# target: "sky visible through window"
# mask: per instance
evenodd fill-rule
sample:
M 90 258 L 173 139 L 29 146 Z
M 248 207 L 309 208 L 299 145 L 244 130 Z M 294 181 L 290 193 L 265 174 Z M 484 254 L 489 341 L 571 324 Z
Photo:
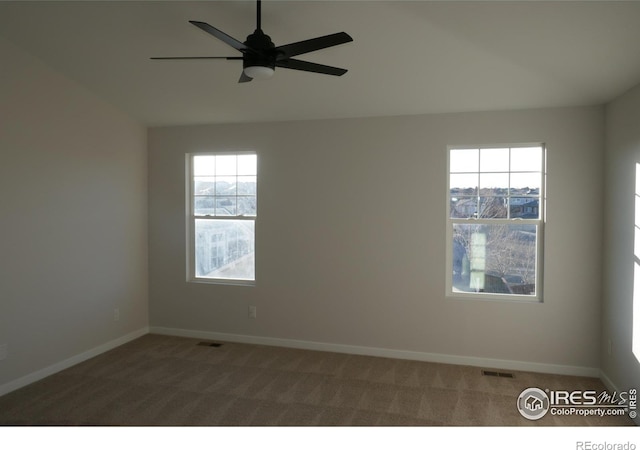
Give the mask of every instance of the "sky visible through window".
M 525 148 L 461 149 L 452 150 L 450 157 L 451 187 L 466 188 L 495 188 L 511 186 L 513 188 L 535 187 L 540 189 L 541 155 L 542 149 L 538 147 L 529 147 Z
M 256 175 L 256 154 L 219 154 L 217 155 L 200 155 L 194 156 L 194 176 L 220 176 L 243 175 Z

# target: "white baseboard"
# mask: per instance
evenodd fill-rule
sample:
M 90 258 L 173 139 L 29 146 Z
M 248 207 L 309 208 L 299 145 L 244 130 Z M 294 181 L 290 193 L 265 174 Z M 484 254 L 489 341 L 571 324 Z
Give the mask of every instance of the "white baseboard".
M 113 340 L 94 348 L 49 366 L 7 383 L 0 385 L 0 396 L 1 396 L 49 376 L 94 357 L 107 351 L 115 348 L 149 333 L 149 328 L 145 327 Z
M 497 369 L 592 377 L 598 378 L 602 375 L 599 368 L 538 363 L 521 361 L 496 359 L 442 354 L 350 345 L 255 336 L 159 327 L 150 327 L 150 333 L 192 338 L 284 347 L 382 357 L 471 366 Z
M 603 371 L 600 371 L 599 377 L 607 389 L 610 391 L 620 392 L 620 391 L 617 387 Z
M 593 377 L 600 378 L 608 389 L 616 390 L 614 384 L 599 368 L 538 363 L 521 361 L 496 359 L 422 352 L 320 342 L 235 334 L 160 327 L 145 327 L 47 367 L 7 383 L 0 385 L 0 396 L 1 396 L 101 354 L 149 333 L 192 338 L 263 345 L 321 351 L 403 359 L 448 364 L 463 365 L 497 369 Z

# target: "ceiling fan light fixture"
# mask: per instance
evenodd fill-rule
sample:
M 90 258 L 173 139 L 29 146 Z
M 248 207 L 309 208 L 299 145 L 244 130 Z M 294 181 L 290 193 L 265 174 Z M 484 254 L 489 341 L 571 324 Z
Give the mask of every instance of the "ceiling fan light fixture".
M 272 67 L 264 66 L 246 66 L 244 70 L 245 75 L 253 79 L 267 79 L 271 77 L 274 73 L 274 69 Z

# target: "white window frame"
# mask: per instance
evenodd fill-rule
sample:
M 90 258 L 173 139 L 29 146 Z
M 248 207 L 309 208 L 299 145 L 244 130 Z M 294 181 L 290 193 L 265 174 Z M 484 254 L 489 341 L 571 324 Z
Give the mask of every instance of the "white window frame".
M 241 220 L 252 221 L 254 224 L 254 253 L 255 249 L 257 220 L 257 211 L 255 216 L 240 215 L 226 216 L 208 215 L 196 215 L 194 209 L 194 157 L 199 156 L 232 155 L 256 155 L 256 185 L 258 177 L 257 175 L 258 169 L 258 155 L 256 151 L 248 150 L 239 150 L 237 151 L 218 151 L 187 153 L 185 165 L 186 169 L 186 228 L 187 232 L 186 241 L 187 245 L 186 254 L 186 267 L 187 271 L 186 276 L 187 282 L 210 284 L 237 285 L 242 286 L 255 286 L 257 275 L 257 267 L 255 268 L 254 279 L 213 278 L 196 276 L 196 234 L 195 227 L 196 219 L 203 220 Z
M 542 303 L 543 299 L 544 244 L 544 227 L 546 220 L 546 169 L 547 153 L 545 143 L 535 143 L 503 144 L 481 145 L 447 145 L 447 159 L 446 176 L 447 180 L 446 199 L 446 297 L 456 299 L 484 300 L 535 303 Z M 537 219 L 508 218 L 508 219 L 451 218 L 450 189 L 450 168 L 451 150 L 462 150 L 508 148 L 527 148 L 530 147 L 541 147 L 542 151 L 541 164 L 541 184 L 539 196 L 539 215 Z M 536 260 L 535 295 L 474 292 L 461 292 L 453 290 L 453 230 L 454 224 L 507 224 L 516 225 L 533 224 L 537 225 L 536 244 Z

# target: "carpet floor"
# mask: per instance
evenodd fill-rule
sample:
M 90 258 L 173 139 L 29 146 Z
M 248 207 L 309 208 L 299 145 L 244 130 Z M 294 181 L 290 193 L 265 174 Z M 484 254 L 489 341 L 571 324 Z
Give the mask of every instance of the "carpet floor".
M 201 340 L 157 335 L 146 335 L 136 340 L 6 395 L 0 398 L 0 425 L 232 426 L 616 426 L 634 425 L 628 417 L 546 416 L 535 422 L 522 417 L 515 406 L 519 394 L 527 387 L 556 390 L 607 390 L 599 379 L 512 371 L 513 378 L 485 376 L 478 367 L 463 366 L 225 342 L 218 347 L 199 345 Z

